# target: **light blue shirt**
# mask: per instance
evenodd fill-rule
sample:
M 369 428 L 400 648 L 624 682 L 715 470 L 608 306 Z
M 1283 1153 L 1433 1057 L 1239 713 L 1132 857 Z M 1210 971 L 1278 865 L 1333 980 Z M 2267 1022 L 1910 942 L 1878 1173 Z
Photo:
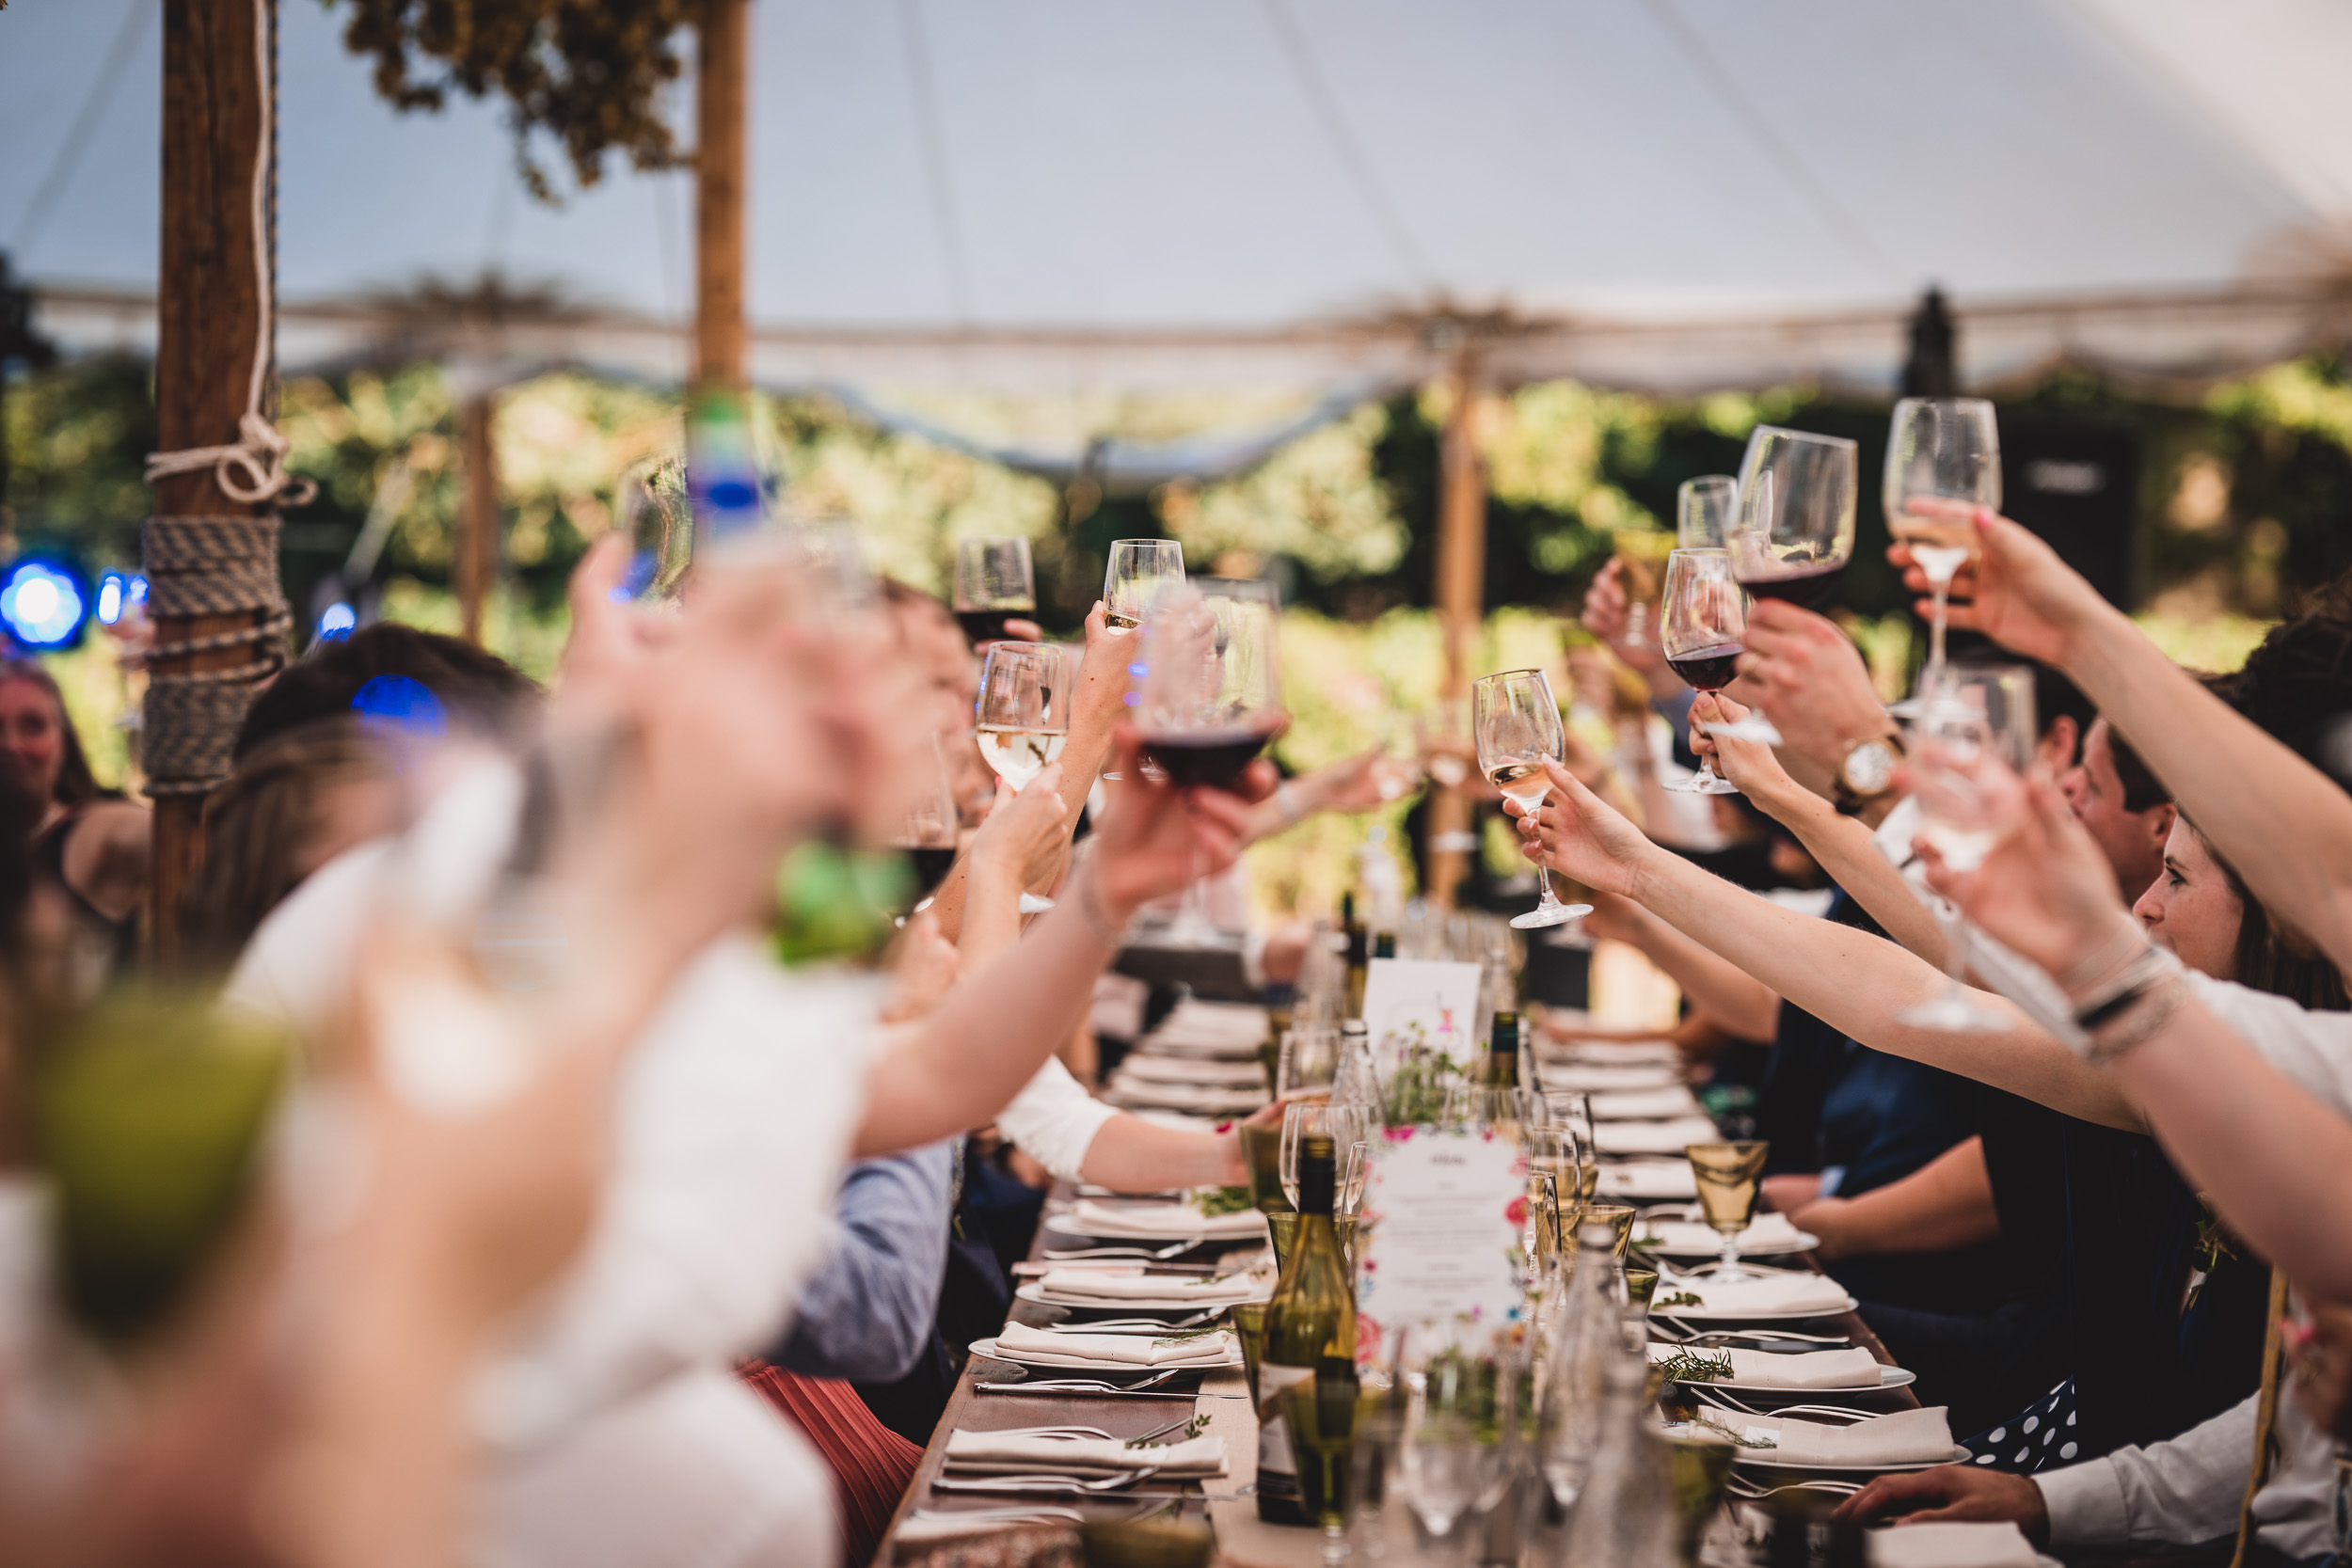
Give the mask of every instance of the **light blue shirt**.
M 791 1332 L 771 1359 L 787 1370 L 805 1375 L 874 1382 L 896 1381 L 915 1366 L 935 1321 L 945 1274 L 951 1221 L 954 1141 L 948 1140 L 903 1154 L 859 1162 L 850 1166 L 834 1206 L 842 1233 L 837 1250 L 803 1291 Z

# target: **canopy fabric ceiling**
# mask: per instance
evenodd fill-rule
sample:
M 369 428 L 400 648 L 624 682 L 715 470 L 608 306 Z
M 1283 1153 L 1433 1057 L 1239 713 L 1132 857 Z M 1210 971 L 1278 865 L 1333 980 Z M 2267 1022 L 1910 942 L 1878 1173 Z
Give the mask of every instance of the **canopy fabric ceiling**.
M 1925 285 L 1943 285 L 1961 318 L 1963 380 L 1995 385 L 2064 355 L 2146 375 L 2219 374 L 2345 335 L 2352 150 L 2340 107 L 2352 75 L 2352 9 L 2320 0 L 1947 0 L 1894 6 L 1872 0 L 900 0 L 893 6 L 755 0 L 750 279 L 755 375 L 765 384 L 969 385 L 1021 391 L 1275 384 L 1321 392 L 1425 376 L 1464 341 L 1484 343 L 1492 372 L 1680 391 L 1809 378 L 1885 389 L 1900 369 L 1903 319 Z M 496 106 L 458 103 L 440 117 L 394 115 L 314 0 L 283 0 L 280 219 L 281 358 L 291 369 L 411 351 L 492 359 L 507 373 L 564 361 L 668 381 L 682 372 L 692 266 L 688 179 L 616 171 L 558 213 L 521 195 Z M 161 0 L 18 0 L 0 19 L 1 235 L 47 293 L 42 322 L 72 347 L 137 346 L 152 339 Z M 508 304 L 495 332 L 415 294 L 427 282 L 461 288 L 490 271 L 540 300 Z

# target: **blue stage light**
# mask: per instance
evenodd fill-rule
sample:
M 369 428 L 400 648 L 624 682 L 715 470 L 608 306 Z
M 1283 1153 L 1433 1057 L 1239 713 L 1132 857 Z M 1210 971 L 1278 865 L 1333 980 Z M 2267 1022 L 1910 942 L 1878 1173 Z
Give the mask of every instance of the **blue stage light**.
M 357 611 L 349 603 L 339 601 L 328 606 L 320 616 L 315 641 L 334 641 L 348 637 L 357 626 Z
M 110 626 L 118 625 L 124 614 L 143 607 L 147 594 L 148 582 L 141 574 L 119 571 L 108 571 L 103 575 L 98 585 L 95 616 L 100 624 Z
M 24 646 L 40 649 L 63 648 L 77 641 L 87 615 L 87 601 L 81 583 L 72 572 L 57 562 L 26 557 L 12 566 L 0 589 L 0 618 L 14 640 Z

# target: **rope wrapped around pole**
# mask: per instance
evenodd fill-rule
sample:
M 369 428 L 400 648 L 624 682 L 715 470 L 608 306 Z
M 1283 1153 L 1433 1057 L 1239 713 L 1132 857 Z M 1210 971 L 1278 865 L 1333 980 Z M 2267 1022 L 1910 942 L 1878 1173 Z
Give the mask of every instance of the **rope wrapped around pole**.
M 284 667 L 292 613 L 281 593 L 278 564 L 280 520 L 271 514 L 256 516 L 215 515 L 149 517 L 143 530 L 143 558 L 149 577 L 149 611 L 155 618 L 254 614 L 256 625 L 210 636 L 154 645 L 140 741 L 150 795 L 202 795 L 230 776 L 234 738 L 255 694 L 255 684 Z M 249 645 L 253 657 L 231 668 L 189 673 L 153 669 L 194 655 Z

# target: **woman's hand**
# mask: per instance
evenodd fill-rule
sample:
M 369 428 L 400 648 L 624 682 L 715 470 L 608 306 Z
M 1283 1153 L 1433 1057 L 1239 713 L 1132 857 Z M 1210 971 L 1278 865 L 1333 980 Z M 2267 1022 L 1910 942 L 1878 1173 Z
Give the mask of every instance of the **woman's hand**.
M 1204 788 L 1181 789 L 1144 778 L 1141 742 L 1133 725 L 1123 723 L 1116 730 L 1114 752 L 1121 778 L 1109 784 L 1110 808 L 1093 834 L 1093 869 L 1105 920 L 1121 925 L 1143 904 L 1180 891 L 1195 878 L 1214 876 L 1232 863 L 1247 837 L 1249 800 L 1225 791 Z M 1274 788 L 1275 771 L 1270 762 L 1259 757 L 1247 769 L 1243 784 L 1251 800 L 1263 798 Z
M 1739 660 L 1740 690 L 1780 730 L 1788 748 L 1835 774 L 1852 744 L 1890 733 L 1895 727 L 1881 704 L 1859 649 L 1834 623 L 1820 615 L 1783 602 L 1768 600 L 1756 603 L 1747 619 L 1743 652 Z
M 1016 889 L 1044 890 L 1053 884 L 1066 863 L 1070 841 L 1068 813 L 1059 792 L 1064 772 L 1057 761 L 1042 768 L 1017 795 L 999 781 L 995 806 L 977 832 L 972 847 L 972 874 L 976 877 L 1003 877 Z
M 1597 573 L 1586 594 L 1580 619 L 1582 626 L 1607 645 L 1613 654 L 1643 675 L 1654 693 L 1677 691 L 1682 685 L 1668 666 L 1654 638 L 1638 643 L 1630 641 L 1630 603 L 1622 582 L 1623 561 L 1613 556 Z
M 1073 729 L 1090 723 L 1108 729 L 1118 721 L 1130 686 L 1129 665 L 1133 660 L 1136 644 L 1134 636 L 1111 632 L 1106 624 L 1104 604 L 1098 600 L 1085 620 L 1083 648 L 1077 659 L 1075 680 L 1070 709 Z
M 2110 865 L 2053 784 L 2042 780 L 2027 782 L 2003 768 L 1980 768 L 1976 786 L 1995 795 L 1994 810 L 2012 823 L 2011 829 L 1973 872 L 1955 872 L 1924 836 L 1918 845 L 1931 886 L 1955 900 L 1977 926 L 2060 981 L 2085 960 L 2118 941 L 2120 933 L 2138 933 L 2138 924 L 2121 904 Z
M 1601 892 L 1634 896 L 1637 868 L 1654 847 L 1641 831 L 1602 801 L 1558 764 L 1546 760 L 1544 766 L 1554 791 L 1533 814 L 1506 800 L 1503 810 L 1517 819 L 1524 848 L 1530 859 Z
M 1718 693 L 1699 693 L 1692 705 L 1690 743 L 1695 754 L 1713 757 L 1717 770 L 1749 798 L 1769 810 L 1769 800 L 1803 788 L 1788 776 L 1771 747 L 1759 741 L 1709 734 L 1706 724 L 1736 721 L 1746 717 L 1749 710 Z
M 1978 536 L 1979 555 L 1957 573 L 1949 588 L 1948 625 L 1979 631 L 2020 655 L 2066 669 L 2077 634 L 2110 609 L 2087 580 L 2065 564 L 2053 548 L 2022 526 L 1985 508 L 1955 500 L 1921 498 L 1906 503 L 1918 513 L 1953 521 L 1973 521 Z M 1905 568 L 1905 587 L 1925 595 L 1931 586 L 1904 546 L 1890 546 L 1888 561 Z M 1924 596 L 1915 606 L 1922 617 L 1931 613 L 1932 602 Z

